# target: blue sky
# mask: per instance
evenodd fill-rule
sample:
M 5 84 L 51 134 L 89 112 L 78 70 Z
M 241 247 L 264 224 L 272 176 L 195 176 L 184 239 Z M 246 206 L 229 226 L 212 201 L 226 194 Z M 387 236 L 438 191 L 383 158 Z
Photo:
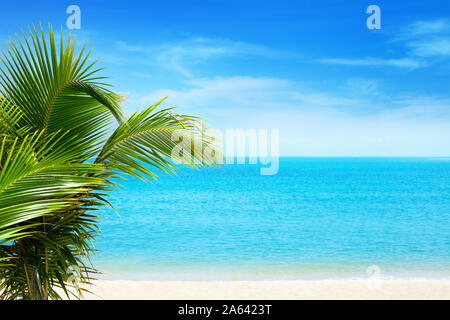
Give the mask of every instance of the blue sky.
M 0 15 L 0 38 L 3 42 L 9 36 L 33 23 L 52 23 L 54 27 L 66 26 L 66 8 L 73 3 L 81 7 L 81 29 L 76 32 L 80 42 L 87 40 L 95 47 L 94 56 L 99 57 L 117 91 L 126 94 L 128 98 L 124 106 L 128 113 L 149 105 L 169 93 L 168 105 L 180 105 L 180 112 L 203 116 L 208 124 L 216 128 L 278 128 L 280 132 L 280 154 L 287 156 L 450 156 L 450 4 L 446 1 L 233 1 L 60 1 L 24 1 L 3 3 Z M 366 26 L 366 8 L 373 3 L 381 8 L 381 30 L 369 30 Z

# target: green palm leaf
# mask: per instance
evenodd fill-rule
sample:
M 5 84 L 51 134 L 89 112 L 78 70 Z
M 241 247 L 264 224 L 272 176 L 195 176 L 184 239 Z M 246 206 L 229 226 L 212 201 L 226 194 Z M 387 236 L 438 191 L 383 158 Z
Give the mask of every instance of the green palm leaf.
M 70 37 L 64 43 L 62 31 L 60 45 L 56 45 L 55 36 L 50 26 L 47 40 L 41 27 L 39 33 L 33 26 L 28 37 L 23 32 L 23 39 L 9 40 L 0 68 L 0 299 L 60 299 L 61 290 L 68 296 L 80 297 L 83 291 L 80 285 L 90 283 L 96 271 L 90 263 L 90 258 L 95 250 L 94 242 L 100 231 L 97 211 L 104 206 L 111 206 L 106 198 L 122 175 L 131 175 L 145 180 L 149 177 L 156 178 L 158 171 L 173 173 L 178 168 L 173 160 L 194 167 L 214 166 L 221 157 L 214 138 L 208 134 L 199 118 L 175 113 L 173 108 L 159 109 L 161 101 L 124 119 L 120 105 L 121 97 L 110 90 L 96 67 L 97 61 L 89 62 L 90 52 L 85 54 L 86 44 L 79 54 L 75 54 L 75 37 Z M 75 279 L 72 270 L 77 270 Z
M 156 178 L 156 173 L 148 168 L 157 168 L 165 172 L 173 172 L 177 168 L 173 160 L 195 167 L 207 166 L 216 164 L 215 160 L 221 157 L 220 153 L 213 154 L 204 152 L 206 147 L 216 151 L 215 139 L 207 134 L 199 119 L 191 116 L 181 115 L 172 112 L 172 108 L 156 111 L 156 108 L 167 98 L 165 98 L 143 111 L 138 111 L 122 123 L 113 133 L 105 144 L 95 162 L 104 164 L 109 167 L 116 168 L 129 174 L 144 179 L 146 175 Z M 175 148 L 186 151 L 182 155 L 174 154 Z
M 104 77 L 98 76 L 99 68 L 95 68 L 97 61 L 88 64 L 91 51 L 85 54 L 86 44 L 79 55 L 75 55 L 75 37 L 70 36 L 64 46 L 63 33 L 61 28 L 61 40 L 58 53 L 54 33 L 50 27 L 48 42 L 41 27 L 41 36 L 34 26 L 28 38 L 24 32 L 22 41 L 16 34 L 16 43 L 9 39 L 9 46 L 5 46 L 6 52 L 1 59 L 5 67 L 0 67 L 1 93 L 23 112 L 19 125 L 44 130 L 50 133 L 59 130 L 72 130 L 78 134 L 80 139 L 95 149 L 105 136 L 105 130 L 110 127 L 114 118 L 120 123 L 123 117 L 119 104 L 121 97 L 108 89 L 109 85 L 100 82 Z
M 0 161 L 2 168 L 0 175 L 0 245 L 13 242 L 9 247 L 10 251 L 0 251 L 8 256 L 0 256 L 9 266 L 0 268 L 0 278 L 17 286 L 17 280 L 11 281 L 11 274 L 17 271 L 17 263 L 29 271 L 33 270 L 37 271 L 46 264 L 49 272 L 37 272 L 43 280 L 53 279 L 52 273 L 58 272 L 63 275 L 67 267 L 72 264 L 78 265 L 77 257 L 85 255 L 92 250 L 90 243 L 83 240 L 77 243 L 73 242 L 82 234 L 86 239 L 93 238 L 96 228 L 95 217 L 87 212 L 105 204 L 98 200 L 98 196 L 104 196 L 113 183 L 106 179 L 114 177 L 113 173 L 106 170 L 104 166 L 91 164 L 72 163 L 71 160 L 78 157 L 78 150 L 66 148 L 60 142 L 66 134 L 52 134 L 47 137 L 45 145 L 41 146 L 43 130 L 26 136 L 20 143 L 18 137 L 12 140 L 5 136 L 1 145 Z M 32 257 L 18 259 L 21 255 L 21 250 L 30 251 Z M 54 298 L 60 297 L 52 289 L 48 294 Z M 2 295 L 7 298 L 11 291 L 7 290 Z M 30 287 L 26 289 L 27 294 L 32 295 Z M 48 259 L 47 263 L 43 262 L 45 253 Z M 59 284 L 64 287 L 64 277 L 63 279 Z

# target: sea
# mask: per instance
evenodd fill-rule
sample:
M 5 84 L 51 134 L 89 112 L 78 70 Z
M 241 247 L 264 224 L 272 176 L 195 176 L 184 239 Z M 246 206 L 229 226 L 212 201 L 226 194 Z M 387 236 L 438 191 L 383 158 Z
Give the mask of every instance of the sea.
M 109 199 L 117 211 L 102 208 L 100 224 L 102 232 L 96 244 L 97 252 L 92 263 L 101 272 L 100 279 L 156 280 L 304 280 L 327 279 L 362 279 L 375 276 L 387 279 L 450 279 L 450 158 L 303 158 L 285 157 L 279 159 L 279 172 L 274 175 L 261 175 L 261 164 L 230 164 L 217 168 L 195 169 L 182 166 L 176 175 L 167 175 L 161 172 L 157 181 L 144 182 L 134 178 L 125 179 Z

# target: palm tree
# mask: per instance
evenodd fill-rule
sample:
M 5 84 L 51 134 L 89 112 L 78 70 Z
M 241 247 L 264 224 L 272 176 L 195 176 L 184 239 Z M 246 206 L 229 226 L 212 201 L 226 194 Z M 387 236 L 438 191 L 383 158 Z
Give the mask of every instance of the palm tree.
M 90 62 L 91 51 L 86 52 L 86 43 L 78 54 L 75 49 L 75 35 L 64 42 L 62 29 L 58 47 L 51 25 L 47 38 L 41 25 L 39 32 L 33 25 L 28 36 L 22 31 L 23 38 L 16 35 L 16 40 L 9 40 L 1 60 L 3 64 L 0 68 L 0 299 L 60 299 L 62 291 L 69 297 L 82 297 L 83 285 L 90 284 L 97 272 L 89 261 L 94 250 L 94 239 L 99 235 L 98 210 L 111 205 L 106 198 L 119 184 L 119 178 L 129 175 L 145 180 L 157 177 L 158 170 L 173 174 L 178 167 L 172 159 L 193 167 L 214 166 L 221 156 L 213 137 L 207 134 L 201 121 L 195 117 L 177 114 L 172 108 L 161 109 L 160 105 L 164 99 L 142 111 L 125 118 L 120 105 L 122 97 L 112 92 L 97 67 L 97 61 Z

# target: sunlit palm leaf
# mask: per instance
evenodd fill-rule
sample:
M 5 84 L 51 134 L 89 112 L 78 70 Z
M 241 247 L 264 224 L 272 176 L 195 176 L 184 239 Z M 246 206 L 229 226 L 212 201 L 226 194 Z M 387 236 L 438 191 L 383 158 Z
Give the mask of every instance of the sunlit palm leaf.
M 4 261 L 0 270 L 0 278 L 4 280 L 8 288 L 17 285 L 18 279 L 13 276 L 16 272 L 22 272 L 26 268 L 29 274 L 26 285 L 26 295 L 19 298 L 29 298 L 33 293 L 28 283 L 33 281 L 30 276 L 37 273 L 42 280 L 48 280 L 52 285 L 48 293 L 50 297 L 59 298 L 58 294 L 51 288 L 56 280 L 61 288 L 67 279 L 66 270 L 70 265 L 80 265 L 80 258 L 92 250 L 90 241 L 85 241 L 93 238 L 97 232 L 96 217 L 88 212 L 103 204 L 95 195 L 103 196 L 110 188 L 111 183 L 106 179 L 115 176 L 100 165 L 70 163 L 71 159 L 78 158 L 78 150 L 65 148 L 63 143 L 55 147 L 66 136 L 62 134 L 53 134 L 48 136 L 45 144 L 40 146 L 43 131 L 25 137 L 21 143 L 17 138 L 11 141 L 7 137 L 3 138 L 0 151 L 0 161 L 2 168 L 0 175 L 0 245 L 14 242 L 14 246 L 0 247 L 0 258 Z M 10 296 L 11 290 L 4 290 L 3 298 L 16 298 L 14 295 Z M 21 250 L 30 253 L 25 260 L 21 255 Z M 45 264 L 45 254 L 48 260 Z M 89 278 L 84 273 L 82 277 Z
M 70 37 L 65 43 L 61 36 L 59 51 L 51 27 L 47 41 L 42 28 L 40 33 L 33 27 L 28 38 L 24 33 L 23 40 L 10 41 L 0 69 L 0 124 L 0 299 L 60 299 L 59 288 L 69 295 L 80 296 L 83 290 L 77 285 L 89 283 L 96 271 L 89 263 L 94 247 L 94 241 L 99 232 L 97 210 L 109 203 L 106 199 L 117 177 L 126 174 L 144 179 L 157 176 L 157 171 L 175 172 L 176 167 L 172 158 L 193 167 L 212 166 L 221 158 L 213 137 L 208 134 L 199 118 L 174 113 L 172 109 L 157 109 L 164 99 L 143 111 L 139 111 L 124 120 L 119 104 L 120 96 L 107 89 L 95 66 L 97 62 L 89 62 L 90 53 L 84 54 L 86 45 L 77 56 L 75 52 L 75 38 Z M 72 268 L 79 270 L 74 280 Z
M 18 127 L 17 125 L 22 116 L 21 110 L 6 99 L 0 95 L 0 136 L 5 134 L 15 136 L 23 136 L 29 128 L 25 127 Z
M 175 167 L 173 160 L 195 167 L 215 165 L 222 155 L 217 151 L 214 138 L 208 134 L 198 118 L 174 113 L 173 108 L 156 111 L 157 107 L 165 100 L 165 98 L 143 111 L 137 112 L 123 122 L 114 132 L 106 143 L 97 158 L 95 163 L 103 163 L 108 166 L 117 168 L 132 175 L 145 179 L 144 174 L 153 177 L 158 176 L 150 168 L 157 168 L 167 172 L 174 172 Z M 184 150 L 183 154 L 175 154 L 174 150 Z M 214 150 L 213 154 L 205 152 L 207 148 Z
M 70 36 L 64 44 L 62 29 L 59 49 L 57 45 L 51 27 L 47 41 L 41 26 L 40 36 L 36 28 L 30 29 L 30 35 L 23 34 L 22 40 L 16 35 L 16 41 L 9 40 L 9 46 L 6 46 L 7 53 L 1 58 L 5 67 L 0 67 L 1 91 L 13 104 L 21 109 L 23 116 L 20 121 L 21 126 L 27 126 L 37 129 L 43 129 L 51 133 L 60 129 L 67 130 L 71 129 L 78 134 L 80 139 L 84 139 L 83 143 L 88 143 L 95 149 L 104 137 L 105 131 L 110 125 L 113 118 L 121 123 L 122 117 L 122 111 L 119 105 L 120 97 L 107 89 L 108 85 L 99 81 L 103 78 L 97 75 L 101 69 L 95 68 L 96 61 L 89 63 L 90 52 L 85 54 L 86 45 L 78 56 L 75 52 L 75 37 Z

